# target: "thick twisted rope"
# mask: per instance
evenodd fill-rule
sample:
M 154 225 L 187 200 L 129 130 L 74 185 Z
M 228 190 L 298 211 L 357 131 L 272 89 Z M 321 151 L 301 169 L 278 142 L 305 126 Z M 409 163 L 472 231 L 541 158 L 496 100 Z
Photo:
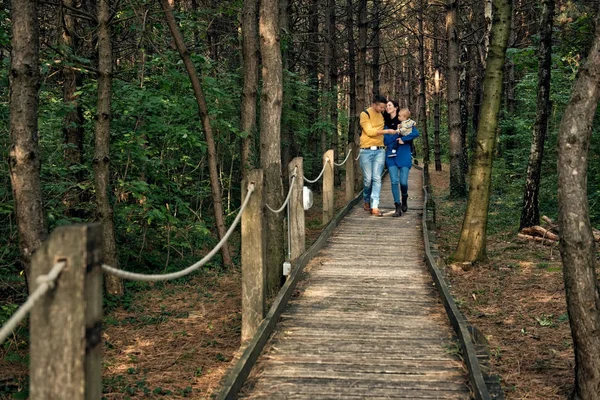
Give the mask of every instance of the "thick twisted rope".
M 343 162 L 339 164 L 334 162 L 334 165 L 339 167 L 345 164 L 347 161 L 352 151 L 351 147 L 348 151 L 347 155 Z
M 254 184 L 249 184 L 247 194 L 238 214 L 229 229 L 221 240 L 206 256 L 196 263 L 183 270 L 177 272 L 166 274 L 146 274 L 134 273 L 114 268 L 107 265 L 102 265 L 103 270 L 108 273 L 124 279 L 150 282 L 153 281 L 163 281 L 175 279 L 185 276 L 196 270 L 206 264 L 220 249 L 226 242 L 237 226 L 255 188 Z
M 290 184 L 289 190 L 286 198 L 283 204 L 280 208 L 276 210 L 272 208 L 267 204 L 265 202 L 265 206 L 272 212 L 275 213 L 279 213 L 285 209 L 285 208 L 288 204 L 291 197 L 291 195 L 294 185 L 293 187 L 296 178 L 296 174 L 294 173 L 293 177 L 292 175 L 292 180 Z
M 359 151 L 356 158 L 353 160 L 358 161 L 360 157 L 360 151 Z
M 326 166 L 329 161 L 329 157 L 326 157 L 325 162 L 321 171 L 319 175 L 316 179 L 312 180 L 310 180 L 305 177 L 304 178 L 305 181 L 309 183 L 314 183 L 318 181 L 322 176 L 325 170 Z
M 25 303 L 22 304 L 19 308 L 0 330 L 0 346 L 31 310 L 39 299 L 43 297 L 49 289 L 54 288 L 56 280 L 66 265 L 66 262 L 59 262 L 53 266 L 49 273 L 45 275 L 41 275 L 37 277 L 36 282 L 39 286 L 29 296 Z

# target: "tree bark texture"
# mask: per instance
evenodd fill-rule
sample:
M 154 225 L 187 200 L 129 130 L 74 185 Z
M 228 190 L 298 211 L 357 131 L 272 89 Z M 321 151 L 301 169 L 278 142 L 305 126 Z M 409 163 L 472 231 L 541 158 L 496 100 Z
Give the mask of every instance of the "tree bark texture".
M 470 81 L 469 70 L 467 66 L 468 62 L 467 48 L 465 45 L 460 53 L 460 67 L 459 90 L 461 125 L 462 149 L 460 162 L 463 176 L 466 177 L 468 170 L 468 149 L 467 145 L 468 135 L 468 120 L 469 88 L 468 86 Z
M 215 221 L 217 228 L 219 238 L 222 239 L 226 232 L 223 215 L 223 211 L 221 190 L 217 164 L 217 160 L 216 147 L 210 121 L 206 102 L 199 77 L 193 64 L 181 33 L 174 18 L 171 7 L 168 0 L 160 0 L 165 17 L 176 46 L 190 79 L 197 102 L 199 116 L 202 122 L 203 127 L 207 144 L 209 172 Z M 233 265 L 231 258 L 228 244 L 226 242 L 221 249 L 224 265 L 229 266 Z
M 262 59 L 262 77 L 263 83 L 260 108 L 260 152 L 261 166 L 265 175 L 265 202 L 272 207 L 279 207 L 283 202 L 283 189 L 281 171 L 280 131 L 283 89 L 282 80 L 282 62 L 280 48 L 278 25 L 278 2 L 274 0 L 261 0 L 259 15 L 259 25 L 260 47 Z M 267 211 L 266 215 L 267 227 L 267 254 L 266 258 L 267 278 L 267 294 L 275 294 L 280 286 L 283 275 L 282 266 L 284 259 L 284 248 L 283 215 Z
M 337 27 L 336 29 L 337 21 L 335 0 L 327 0 L 327 14 L 328 18 L 326 20 L 328 36 L 327 44 L 329 48 L 330 62 L 328 71 L 329 75 L 329 98 L 332 133 L 331 146 L 334 150 L 335 157 L 342 152 L 339 148 L 338 113 L 338 81 L 339 77 L 338 60 L 338 53 L 336 47 Z M 340 169 L 336 166 L 334 169 L 334 178 L 335 184 L 339 186 L 341 184 Z
M 430 159 L 430 150 L 428 137 L 427 122 L 426 86 L 425 71 L 425 55 L 424 46 L 425 48 L 424 26 L 423 22 L 424 14 L 425 0 L 420 0 L 418 14 L 419 58 L 419 99 L 418 126 L 421 132 L 423 147 L 423 161 L 427 170 Z
M 244 175 L 253 168 L 252 161 L 253 156 L 252 151 L 252 147 L 256 123 L 256 107 L 258 84 L 259 53 L 258 44 L 258 3 L 253 0 L 244 0 L 243 4 L 242 19 L 242 43 L 243 85 L 241 111 L 241 130 L 247 135 L 242 144 L 242 171 Z
M 357 114 L 359 115 L 363 110 L 367 108 L 366 89 L 366 63 L 367 41 L 367 30 L 368 26 L 367 13 L 367 0 L 359 0 L 358 7 L 358 29 L 359 33 L 358 38 L 357 69 L 357 81 L 356 85 L 357 89 Z
M 434 74 L 435 93 L 434 110 L 434 153 L 435 171 L 442 171 L 440 135 L 440 120 L 441 86 L 441 75 L 439 57 L 438 28 L 438 21 L 437 19 L 433 22 L 434 26 L 434 45 L 433 50 Z
M 449 0 L 447 4 L 446 15 L 446 32 L 448 47 L 447 55 L 448 59 L 447 86 L 449 138 L 450 166 L 450 197 L 455 198 L 461 198 L 465 197 L 467 192 L 464 171 L 461 164 L 463 153 L 463 136 L 462 132 L 459 85 L 460 81 L 459 51 L 459 35 L 457 27 L 458 17 L 458 0 Z
M 97 219 L 102 223 L 104 251 L 104 263 L 118 269 L 118 257 L 113 216 L 113 210 L 110 200 L 110 131 L 112 84 L 112 49 L 110 25 L 111 7 L 110 0 L 99 0 L 98 5 L 98 38 L 97 42 L 98 54 L 98 89 L 97 112 L 95 127 L 95 151 L 93 163 L 94 167 L 94 180 L 96 196 Z M 107 275 L 105 282 L 107 293 L 119 296 L 123 295 L 123 285 L 120 279 L 112 275 Z
M 308 80 L 310 89 L 309 96 L 309 103 L 313 105 L 309 114 L 309 124 L 311 135 L 310 145 L 312 144 L 312 153 L 314 157 L 311 164 L 309 164 L 312 168 L 311 172 L 320 171 L 320 158 L 326 148 L 325 143 L 325 129 L 317 129 L 316 125 L 319 119 L 319 61 L 320 57 L 319 42 L 319 9 L 317 0 L 309 0 L 308 6 L 309 14 L 308 20 L 309 38 L 307 48 L 309 56 L 307 68 L 308 68 Z
M 83 140 L 84 136 L 83 121 L 83 111 L 78 100 L 77 87 L 81 85 L 81 73 L 76 69 L 71 66 L 66 65 L 62 67 L 63 89 L 63 101 L 67 110 L 63 123 L 63 136 L 65 145 L 64 154 L 66 163 L 68 167 L 80 165 L 83 158 Z M 77 55 L 77 42 L 74 35 L 75 23 L 75 18 L 70 14 L 66 7 L 73 7 L 73 0 L 63 0 L 59 9 L 59 21 L 63 29 L 62 34 L 59 39 L 60 46 L 68 50 L 65 51 Z M 81 199 L 81 191 L 76 185 L 72 185 L 73 188 L 67 191 L 63 197 L 67 210 L 67 215 L 79 217 L 84 217 L 81 213 L 76 210 L 77 205 Z M 78 183 L 84 181 L 84 176 L 81 169 L 80 169 L 69 177 Z
M 348 47 L 348 64 L 349 86 L 349 129 L 347 141 L 348 143 L 352 142 L 359 143 L 359 136 L 357 124 L 356 86 L 356 57 L 354 36 L 354 21 L 353 0 L 347 0 L 346 5 L 346 24 Z
M 589 216 L 587 169 L 592 126 L 600 95 L 600 16 L 597 15 L 595 37 L 586 62 L 580 69 L 572 91 L 570 101 L 566 108 L 559 128 L 558 139 L 558 186 L 560 249 L 563 265 L 567 306 L 574 346 L 575 358 L 575 383 L 571 399 L 597 399 L 600 392 L 600 290 L 595 269 L 596 249 Z
M 38 118 L 39 60 L 37 0 L 11 0 L 12 27 L 10 81 L 10 132 L 11 144 L 9 156 L 10 175 L 15 208 L 15 212 L 19 235 L 19 243 L 22 266 L 27 276 L 30 275 L 31 256 L 41 245 L 47 236 L 47 231 L 43 206 L 39 172 L 41 163 L 38 145 Z
M 373 29 L 372 62 L 372 75 L 373 87 L 372 92 L 373 96 L 379 94 L 380 94 L 380 50 L 381 52 L 380 43 L 380 30 L 381 20 L 380 0 L 373 0 Z
M 544 147 L 550 113 L 550 88 L 552 60 L 552 35 L 555 0 L 543 0 L 540 23 L 540 42 L 539 47 L 537 107 L 536 119 L 533 131 L 524 192 L 523 205 L 520 221 L 520 230 L 526 227 L 538 225 L 540 221 L 539 212 L 539 190 Z
M 484 95 L 481 111 L 481 117 L 477 132 L 477 141 L 471 169 L 468 201 L 458 245 L 454 257 L 458 261 L 474 262 L 484 259 L 486 255 L 486 233 L 490 192 L 492 166 L 498 121 L 498 115 L 502 99 L 503 73 L 506 48 L 510 31 L 512 0 L 494 0 L 493 4 L 494 21 L 493 21 L 483 89 Z

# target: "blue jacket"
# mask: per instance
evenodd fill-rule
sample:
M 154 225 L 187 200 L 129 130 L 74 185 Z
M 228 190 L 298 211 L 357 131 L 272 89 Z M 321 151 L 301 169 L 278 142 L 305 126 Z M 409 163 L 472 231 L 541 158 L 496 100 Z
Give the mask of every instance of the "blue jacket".
M 414 127 L 409 135 L 402 137 L 398 134 L 384 134 L 384 143 L 386 147 L 386 164 L 388 168 L 391 166 L 404 167 L 411 168 L 412 164 L 412 156 L 410 142 L 419 136 L 419 131 Z M 397 148 L 396 157 L 388 157 L 391 153 L 392 147 L 394 143 L 400 136 L 405 144 L 400 144 Z

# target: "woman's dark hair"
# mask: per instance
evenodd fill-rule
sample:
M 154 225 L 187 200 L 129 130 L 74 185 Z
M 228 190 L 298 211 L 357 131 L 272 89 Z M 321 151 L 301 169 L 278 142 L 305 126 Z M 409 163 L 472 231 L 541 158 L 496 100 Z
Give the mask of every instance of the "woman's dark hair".
M 398 101 L 394 100 L 390 100 L 387 102 L 391 102 L 393 105 L 397 110 L 398 113 L 399 110 L 399 105 Z

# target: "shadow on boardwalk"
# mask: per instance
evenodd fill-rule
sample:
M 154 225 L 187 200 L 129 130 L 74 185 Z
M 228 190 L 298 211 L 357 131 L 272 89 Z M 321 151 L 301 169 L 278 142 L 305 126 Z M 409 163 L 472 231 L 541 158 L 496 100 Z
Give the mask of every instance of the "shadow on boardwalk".
M 355 207 L 339 226 L 326 245 L 306 267 L 306 277 L 289 303 L 240 396 L 246 398 L 284 399 L 353 398 L 410 398 L 471 399 L 464 365 L 458 357 L 458 346 L 425 264 L 421 225 L 422 207 L 421 174 L 412 170 L 409 183 L 410 190 L 409 211 L 400 218 L 392 218 L 393 201 L 388 177 L 383 182 L 381 208 L 388 211 L 383 218 L 372 217 L 362 209 L 362 203 Z

